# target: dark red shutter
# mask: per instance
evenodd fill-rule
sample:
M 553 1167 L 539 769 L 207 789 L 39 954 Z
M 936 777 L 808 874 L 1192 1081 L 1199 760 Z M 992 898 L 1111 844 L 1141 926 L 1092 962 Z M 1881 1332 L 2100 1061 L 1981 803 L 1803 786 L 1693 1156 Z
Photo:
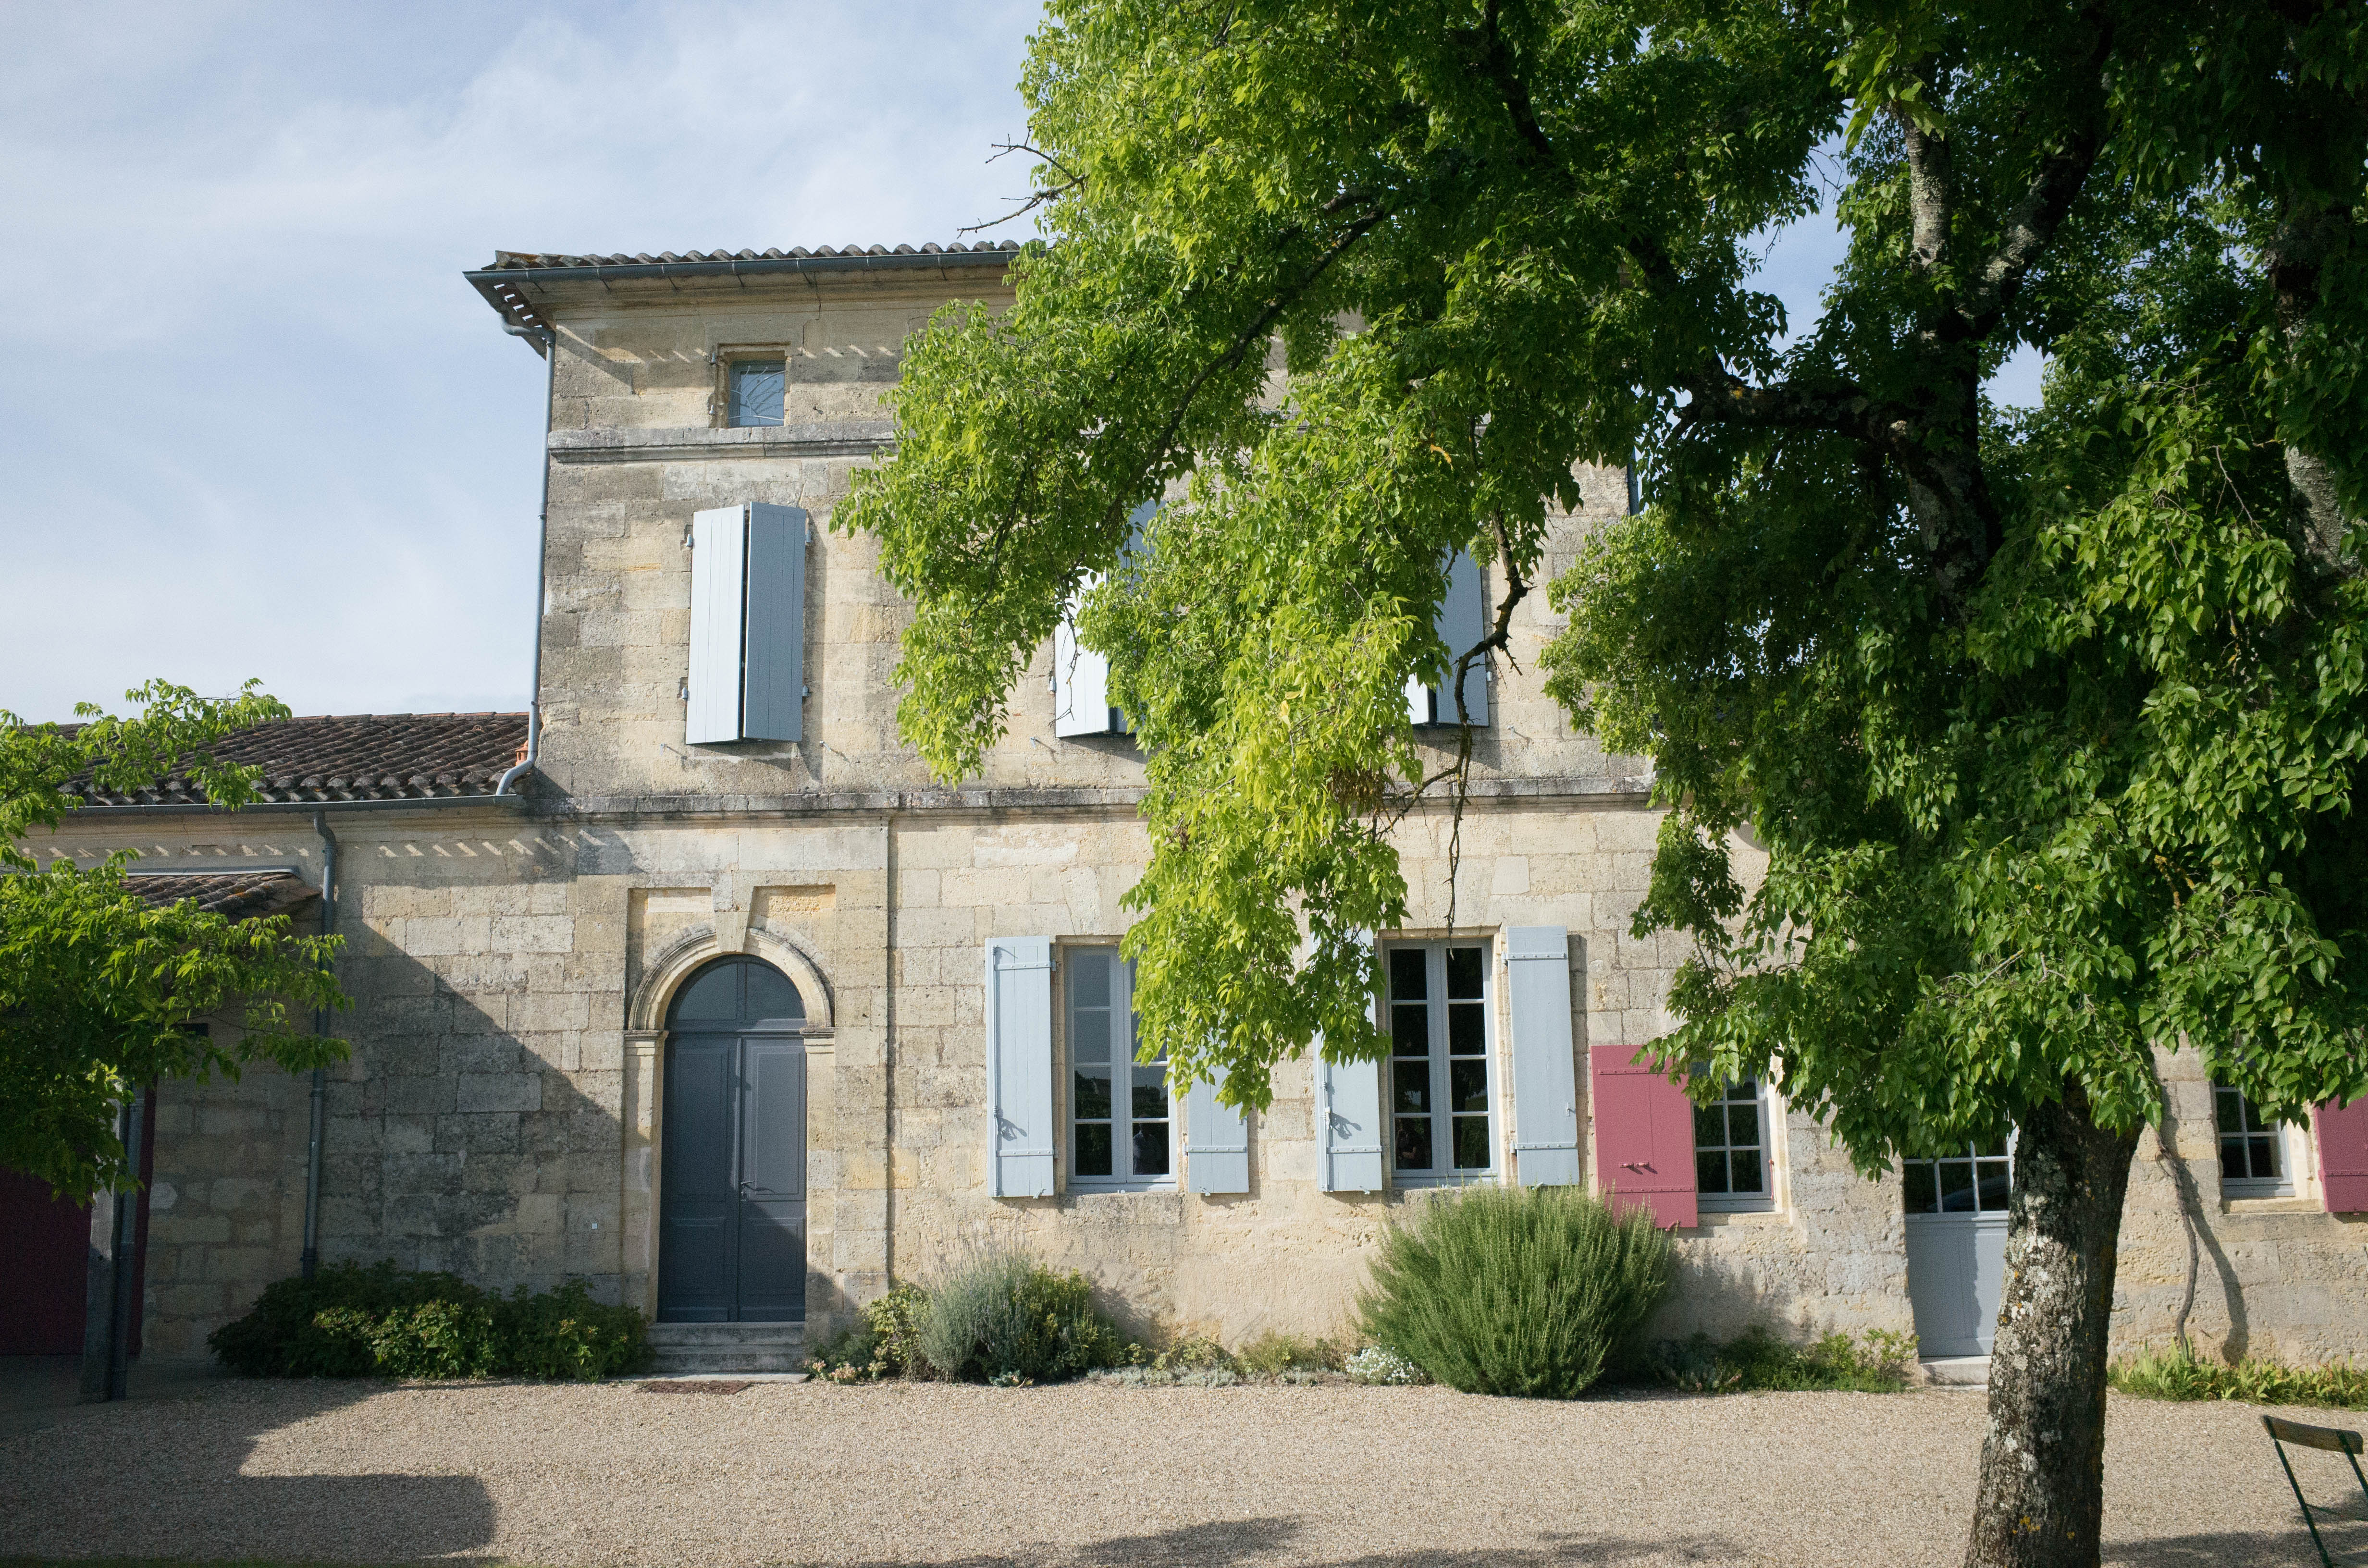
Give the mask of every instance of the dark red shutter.
M 2330 1212 L 2368 1212 L 2368 1096 L 2343 1105 L 2323 1104 L 2314 1110 L 2325 1207 Z
M 1691 1106 L 1682 1086 L 1672 1084 L 1656 1065 L 1633 1062 L 1635 1046 L 1598 1046 L 1590 1049 L 1590 1080 L 1599 1189 L 1610 1195 L 1615 1208 L 1643 1202 L 1663 1228 L 1695 1226 L 1699 1220 L 1693 1162 Z

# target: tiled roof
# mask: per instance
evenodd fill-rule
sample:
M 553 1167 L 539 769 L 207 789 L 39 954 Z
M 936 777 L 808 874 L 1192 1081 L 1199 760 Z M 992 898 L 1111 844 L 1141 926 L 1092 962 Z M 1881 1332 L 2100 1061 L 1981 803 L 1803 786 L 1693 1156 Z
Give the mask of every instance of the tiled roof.
M 314 896 L 316 890 L 299 874 L 283 869 L 256 871 L 128 873 L 124 885 L 152 903 L 162 906 L 193 899 L 201 910 L 240 919 L 282 913 Z
M 548 268 L 700 264 L 816 258 L 850 258 L 862 256 L 1008 254 L 1021 248 L 1016 240 L 976 244 L 870 245 L 797 247 L 779 249 L 649 254 L 572 255 L 497 251 L 489 270 L 518 270 Z
M 525 713 L 484 712 L 299 717 L 239 732 L 213 748 L 218 760 L 260 767 L 259 800 L 290 803 L 408 799 L 426 800 L 491 795 L 503 774 L 522 757 L 528 730 Z M 205 804 L 204 792 L 189 778 L 175 776 L 137 792 L 97 792 L 81 779 L 65 788 L 92 806 Z

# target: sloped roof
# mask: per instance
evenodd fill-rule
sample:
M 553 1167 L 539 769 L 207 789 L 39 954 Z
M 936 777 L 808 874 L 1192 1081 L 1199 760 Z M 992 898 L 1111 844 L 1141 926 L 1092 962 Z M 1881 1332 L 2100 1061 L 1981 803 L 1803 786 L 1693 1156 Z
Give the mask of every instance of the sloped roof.
M 491 795 L 504 773 L 523 757 L 528 721 L 525 712 L 303 716 L 248 729 L 229 736 L 213 749 L 219 760 L 262 768 L 257 798 L 268 802 L 299 803 L 384 800 L 428 800 Z M 92 806 L 205 805 L 205 793 L 192 779 L 177 775 L 134 792 L 93 790 L 86 778 L 66 785 L 66 790 Z
M 911 244 L 755 249 L 600 255 L 496 251 L 491 266 L 463 275 L 505 321 L 534 335 L 551 329 L 536 303 L 549 287 L 597 282 L 605 289 L 620 282 L 665 278 L 678 287 L 686 280 L 705 279 L 719 282 L 781 274 L 888 273 L 1008 267 L 1021 247 L 1017 240 L 972 244 Z
M 152 903 L 165 907 L 186 899 L 194 900 L 201 910 L 240 919 L 280 914 L 315 896 L 317 891 L 299 874 L 283 869 L 256 871 L 126 873 L 125 886 Z

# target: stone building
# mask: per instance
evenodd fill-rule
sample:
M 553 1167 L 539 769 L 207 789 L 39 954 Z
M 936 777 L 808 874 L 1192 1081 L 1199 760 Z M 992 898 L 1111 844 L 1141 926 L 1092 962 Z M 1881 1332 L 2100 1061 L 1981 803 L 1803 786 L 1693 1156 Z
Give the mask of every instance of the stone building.
M 895 733 L 891 671 L 906 611 L 880 578 L 873 542 L 830 531 L 832 507 L 890 437 L 879 400 L 907 338 L 947 300 L 1008 301 L 1005 251 L 959 246 L 649 257 L 502 255 L 469 280 L 551 367 L 538 727 L 519 714 L 297 720 L 244 738 L 268 777 L 267 803 L 227 817 L 166 785 L 134 799 L 92 800 L 45 847 L 87 860 L 129 846 L 144 871 L 321 886 L 331 853 L 353 1058 L 325 1074 L 316 1198 L 319 1255 L 451 1269 L 497 1287 L 578 1277 L 747 1360 L 837 1321 L 896 1278 L 925 1278 L 972 1246 L 1010 1241 L 1092 1275 L 1142 1330 L 1329 1332 L 1342 1325 L 1381 1228 L 1427 1187 L 1473 1181 L 1618 1183 L 1673 1227 L 1685 1267 L 1668 1327 L 1921 1330 L 1928 1355 L 1986 1350 L 2002 1242 L 2005 1151 L 1973 1151 L 1867 1181 L 1772 1085 L 1742 1085 L 1701 1111 L 1629 1058 L 1668 1026 L 1661 1005 L 1679 948 L 1627 935 L 1656 835 L 1643 763 L 1601 753 L 1541 690 L 1537 653 L 1558 622 L 1537 595 L 1516 612 L 1517 663 L 1474 679 L 1475 780 L 1451 904 L 1446 815 L 1417 811 L 1399 835 L 1414 904 L 1406 930 L 1380 934 L 1397 1057 L 1380 1066 L 1285 1065 L 1269 1109 L 1243 1118 L 1130 1062 L 1121 898 L 1145 864 L 1141 762 L 1086 653 L 1048 644 L 1016 690 L 1011 731 L 959 789 L 937 786 Z M 2123 1344 L 2164 1341 L 2190 1284 L 2187 1221 L 2201 1242 L 2190 1326 L 2200 1344 L 2314 1362 L 2368 1349 L 2368 1105 L 2259 1131 L 2187 1053 L 2162 1058 L 2175 1115 L 2137 1155 L 2115 1327 Z M 145 1290 L 147 1346 L 188 1356 L 304 1250 L 311 1085 L 262 1073 L 160 1090 Z M 1554 519 L 1548 573 L 1566 567 L 1591 523 L 1627 506 L 1623 474 L 1587 471 L 1580 510 Z M 1469 569 L 1446 614 L 1486 589 Z M 1423 743 L 1443 756 L 1456 732 L 1427 723 Z

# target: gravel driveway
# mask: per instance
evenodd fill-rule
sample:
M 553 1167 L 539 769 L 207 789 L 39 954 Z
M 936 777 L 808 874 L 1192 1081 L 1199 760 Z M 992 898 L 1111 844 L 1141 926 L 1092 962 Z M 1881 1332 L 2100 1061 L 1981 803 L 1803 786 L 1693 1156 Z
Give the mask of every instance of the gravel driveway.
M 543 1563 L 1360 1564 L 1957 1563 L 1984 1413 L 1975 1392 L 1610 1398 L 1568 1404 L 1482 1399 L 1430 1388 L 1020 1389 L 759 1383 L 735 1394 L 648 1392 L 637 1385 L 408 1387 L 221 1381 L 184 1398 L 85 1409 L 45 1427 L 0 1437 L 0 1554 L 258 1557 L 384 1562 L 450 1555 Z M 2137 1564 L 2304 1564 L 2316 1561 L 2253 1408 L 2114 1400 L 2108 1477 L 2107 1562 Z

